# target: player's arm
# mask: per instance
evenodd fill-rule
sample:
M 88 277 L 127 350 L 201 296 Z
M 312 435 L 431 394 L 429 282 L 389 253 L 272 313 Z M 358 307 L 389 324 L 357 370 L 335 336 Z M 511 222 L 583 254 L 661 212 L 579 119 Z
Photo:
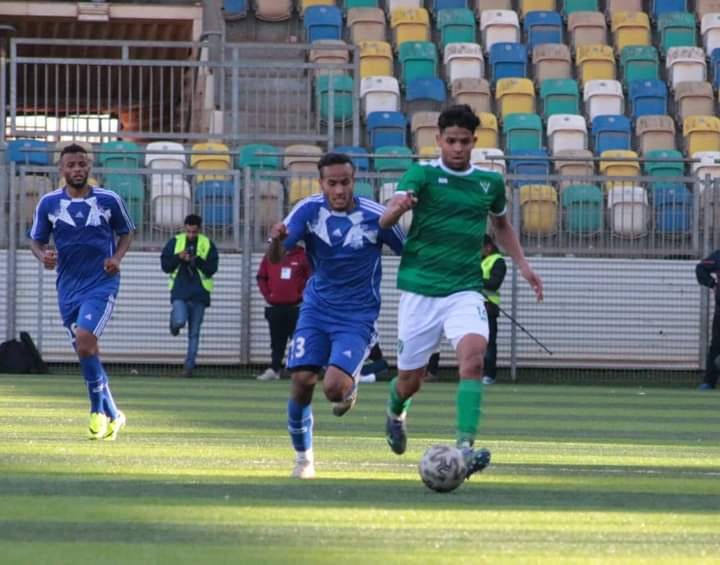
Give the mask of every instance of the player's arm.
M 266 256 L 271 263 L 276 264 L 280 262 L 288 250 L 293 248 L 305 235 L 307 222 L 313 211 L 308 203 L 307 199 L 298 203 L 287 216 L 284 221 L 276 224 L 271 227 Z
M 129 249 L 135 233 L 131 231 L 120 235 L 116 244 L 116 252 L 110 257 L 106 259 L 105 258 L 104 267 L 105 272 L 111 275 L 117 274 L 120 270 L 120 263 Z
M 56 251 L 47 248 L 47 244 L 33 239 L 30 244 L 32 253 L 43 265 L 45 269 L 51 270 L 55 269 L 57 262 L 57 255 Z
M 518 267 L 522 276 L 528 281 L 534 292 L 538 301 L 542 301 L 543 297 L 543 286 L 541 278 L 532 270 L 525 256 L 516 233 L 506 214 L 499 215 L 491 215 L 491 220 L 496 238 L 501 247 L 511 256 L 514 262 Z
M 424 183 L 424 169 L 420 166 L 414 163 L 399 180 L 396 194 L 385 204 L 386 209 L 379 221 L 380 228 L 385 229 L 390 228 L 396 224 L 405 212 L 413 208 L 418 203 L 418 196 Z
M 45 210 L 45 201 L 43 198 L 36 207 L 30 232 L 31 244 L 31 251 L 36 258 L 42 263 L 45 269 L 54 270 L 57 264 L 57 251 L 46 248 L 53 228 Z
M 270 231 L 269 244 L 266 254 L 267 260 L 274 264 L 280 263 L 286 252 L 283 241 L 288 236 L 287 227 L 283 222 L 273 225 Z
M 696 278 L 699 284 L 709 288 L 713 288 L 717 286 L 717 282 L 712 275 L 720 271 L 720 251 L 715 251 L 696 265 Z
M 483 288 L 492 291 L 497 291 L 503 283 L 507 268 L 506 263 L 503 258 L 499 258 L 493 265 L 492 269 L 491 269 L 489 278 L 483 283 Z

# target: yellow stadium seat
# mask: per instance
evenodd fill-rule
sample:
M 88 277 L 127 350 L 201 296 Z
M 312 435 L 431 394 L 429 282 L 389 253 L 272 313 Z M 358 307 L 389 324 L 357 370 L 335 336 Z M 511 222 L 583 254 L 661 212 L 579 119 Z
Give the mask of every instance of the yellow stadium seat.
M 451 96 L 456 104 L 469 104 L 476 114 L 484 112 L 491 112 L 491 106 L 490 87 L 487 79 L 474 79 L 463 78 L 451 82 Z
M 301 200 L 312 195 L 321 193 L 321 188 L 319 182 L 316 178 L 302 177 L 295 177 L 290 180 L 288 194 L 288 202 L 291 207 Z
M 536 109 L 535 91 L 533 83 L 530 79 L 516 78 L 504 78 L 497 81 L 495 97 L 499 115 L 503 118 L 507 115 L 514 113 L 535 113 Z
M 521 19 L 524 19 L 527 13 L 534 11 L 556 11 L 557 9 L 555 0 L 520 0 L 519 5 L 519 10 Z
M 200 170 L 230 170 L 232 160 L 227 145 L 221 143 L 211 142 L 199 143 L 192 146 L 193 153 L 190 158 L 190 166 L 195 169 Z M 201 182 L 209 180 L 228 180 L 227 175 L 219 174 L 199 174 L 195 177 L 197 182 Z
M 612 15 L 611 25 L 614 41 L 615 51 L 619 54 L 625 46 L 646 45 L 651 45 L 651 39 L 650 23 L 648 15 L 643 12 L 617 12 Z
M 692 116 L 685 119 L 683 123 L 683 134 L 688 155 L 692 155 L 697 152 L 712 151 L 720 151 L 720 119 L 713 116 Z
M 306 9 L 311 6 L 335 6 L 335 0 L 299 0 L 298 5 L 300 16 L 302 18 Z
M 477 140 L 474 147 L 481 148 L 498 148 L 498 124 L 496 116 L 491 113 L 481 113 L 477 116 L 480 120 L 480 125 L 476 131 Z
M 575 55 L 578 77 L 583 85 L 590 80 L 601 80 L 603 79 L 616 80 L 616 66 L 614 53 L 612 48 L 606 45 L 581 45 L 576 48 Z
M 550 185 L 530 184 L 520 187 L 520 200 L 522 223 L 522 231 L 527 234 L 536 235 L 551 235 L 557 231 L 557 191 Z
M 638 159 L 637 153 L 633 151 L 623 150 L 608 150 L 601 153 L 601 160 L 599 166 L 599 171 L 601 175 L 605 175 L 611 177 L 635 177 L 641 175 L 641 169 L 638 161 L 626 161 L 612 160 L 613 158 L 622 159 Z M 633 180 L 628 179 L 619 181 L 606 181 L 605 186 L 606 192 L 615 187 L 631 186 L 637 183 Z
M 430 41 L 430 21 L 428 11 L 423 8 L 401 8 L 393 11 L 391 15 L 391 26 L 393 34 L 393 44 L 396 50 L 398 49 L 401 44 L 407 41 Z
M 392 50 L 390 44 L 386 42 L 376 41 L 366 41 L 360 43 L 359 47 L 360 51 L 360 74 L 361 78 L 373 76 L 393 76 L 393 59 Z
M 431 146 L 424 146 L 419 148 L 418 153 L 421 158 L 428 159 L 435 159 L 439 157 L 440 153 L 440 150 L 437 146 L 433 145 Z

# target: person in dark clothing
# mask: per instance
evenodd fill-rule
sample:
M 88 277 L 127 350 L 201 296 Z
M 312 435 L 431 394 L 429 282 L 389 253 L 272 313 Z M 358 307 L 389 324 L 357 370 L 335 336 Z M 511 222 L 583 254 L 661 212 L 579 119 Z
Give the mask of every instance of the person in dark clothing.
M 305 285 L 311 274 L 311 267 L 304 250 L 302 246 L 295 246 L 284 255 L 279 263 L 273 264 L 264 256 L 260 264 L 256 277 L 258 286 L 268 305 L 265 309 L 265 317 L 269 325 L 271 344 L 271 366 L 258 376 L 256 380 L 267 381 L 279 379 L 288 340 L 294 333 L 299 313 L 299 309 Z
M 699 390 L 712 390 L 716 388 L 720 369 L 718 365 L 720 353 L 720 292 L 718 289 L 718 277 L 720 273 L 720 250 L 716 250 L 696 265 L 696 277 L 699 284 L 713 290 L 715 295 L 715 306 L 713 319 L 711 340 L 706 359 L 706 366 L 704 380 L 699 386 Z
M 184 219 L 184 232 L 178 233 L 166 243 L 161 255 L 161 269 L 170 275 L 169 287 L 171 291 L 170 299 L 172 306 L 170 321 L 170 333 L 176 337 L 187 322 L 188 326 L 188 347 L 182 375 L 191 378 L 199 346 L 200 329 L 203 321 L 205 309 L 210 306 L 210 296 L 214 286 L 212 278 L 217 271 L 219 258 L 216 246 L 207 236 L 201 233 L 202 219 L 199 215 L 191 214 Z

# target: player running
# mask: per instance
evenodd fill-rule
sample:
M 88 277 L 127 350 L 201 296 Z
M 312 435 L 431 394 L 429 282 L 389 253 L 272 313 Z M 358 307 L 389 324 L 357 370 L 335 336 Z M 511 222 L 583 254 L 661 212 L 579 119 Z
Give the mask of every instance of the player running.
M 412 208 L 413 218 L 399 268 L 397 284 L 401 291 L 398 312 L 398 376 L 391 382 L 386 421 L 386 439 L 393 452 L 399 455 L 406 451 L 406 416 L 413 395 L 420 390 L 428 360 L 438 344 L 443 332 L 456 351 L 460 379 L 456 399 L 456 443 L 465 455 L 468 476 L 485 468 L 490 463 L 490 452 L 485 449 L 472 450 L 481 414 L 483 364 L 488 338 L 488 322 L 481 288 L 480 255 L 489 214 L 498 242 L 509 254 L 535 292 L 538 302 L 543 298 L 542 281 L 529 266 L 515 232 L 507 217 L 504 179 L 500 174 L 479 169 L 471 165 L 470 158 L 479 121 L 468 105 L 448 107 L 439 117 L 437 142 L 441 150 L 440 159 L 412 165 L 400 180 L 397 191 L 380 220 L 380 227 L 388 228 L 396 224 L 401 216 Z
M 99 358 L 98 340 L 111 317 L 120 283 L 120 263 L 129 248 L 135 228 L 122 199 L 112 191 L 87 185 L 91 166 L 86 152 L 80 145 L 72 144 L 62 149 L 59 165 L 60 172 L 65 180 L 66 186 L 44 195 L 37 205 L 30 234 L 32 252 L 47 270 L 57 269 L 56 283 L 60 313 L 78 356 L 90 399 L 89 440 L 114 440 L 126 422 L 125 415 L 117 408 L 110 390 L 108 378 Z M 57 251 L 47 248 L 51 234 Z
M 382 229 L 377 225 L 385 207 L 369 199 L 353 196 L 355 166 L 347 155 L 330 153 L 322 157 L 318 164 L 323 193 L 306 198 L 297 204 L 283 222 L 271 227 L 268 259 L 274 263 L 279 262 L 283 254 L 303 239 L 313 272 L 306 287 L 296 329 L 291 344 L 288 367 L 292 374 L 291 392 L 287 408 L 289 433 L 296 453 L 296 463 L 291 476 L 304 479 L 314 477 L 312 394 L 321 369 L 327 367 L 323 380 L 324 395 L 333 403 L 333 414 L 343 416 L 355 404 L 360 371 L 374 339 L 374 326 L 380 307 L 381 257 L 382 245 L 386 244 L 397 254 L 401 253 L 404 235 L 400 228 Z

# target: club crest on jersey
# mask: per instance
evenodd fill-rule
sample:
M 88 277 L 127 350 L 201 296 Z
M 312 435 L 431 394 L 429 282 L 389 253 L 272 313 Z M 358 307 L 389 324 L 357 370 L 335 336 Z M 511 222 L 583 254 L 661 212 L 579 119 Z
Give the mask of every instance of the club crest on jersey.
M 484 190 L 485 194 L 486 193 L 489 191 L 490 187 L 490 183 L 488 182 L 479 182 L 480 187 Z

